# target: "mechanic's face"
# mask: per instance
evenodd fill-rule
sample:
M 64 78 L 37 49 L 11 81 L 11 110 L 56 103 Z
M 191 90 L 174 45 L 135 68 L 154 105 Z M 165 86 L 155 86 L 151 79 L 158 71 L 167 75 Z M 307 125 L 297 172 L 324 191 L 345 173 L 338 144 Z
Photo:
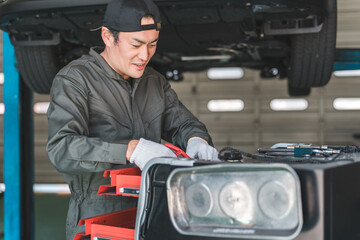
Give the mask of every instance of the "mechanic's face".
M 106 48 L 102 55 L 108 63 L 113 69 L 124 77 L 124 79 L 133 78 L 139 78 L 142 76 L 146 66 L 151 58 L 155 52 L 159 35 L 159 31 L 153 30 L 145 30 L 147 31 L 133 32 L 123 32 L 119 33 L 119 39 L 117 43 L 115 43 L 114 39 L 111 35 L 108 43 L 104 40 Z M 141 22 L 142 25 L 153 24 L 154 20 L 151 18 L 143 18 Z

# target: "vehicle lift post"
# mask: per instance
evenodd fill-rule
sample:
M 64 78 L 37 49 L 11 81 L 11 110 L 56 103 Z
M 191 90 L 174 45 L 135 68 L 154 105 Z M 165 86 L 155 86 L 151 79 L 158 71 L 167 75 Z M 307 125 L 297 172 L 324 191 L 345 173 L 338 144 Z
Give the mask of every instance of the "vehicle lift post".
M 5 107 L 3 131 L 4 135 L 4 181 L 5 185 L 4 202 L 4 240 L 34 240 L 34 207 L 33 184 L 33 175 L 34 170 L 33 165 L 33 116 L 32 112 L 33 100 L 32 92 L 22 81 L 16 67 L 15 53 L 8 34 L 3 31 L 3 69 L 4 75 L 3 96 L 3 100 Z

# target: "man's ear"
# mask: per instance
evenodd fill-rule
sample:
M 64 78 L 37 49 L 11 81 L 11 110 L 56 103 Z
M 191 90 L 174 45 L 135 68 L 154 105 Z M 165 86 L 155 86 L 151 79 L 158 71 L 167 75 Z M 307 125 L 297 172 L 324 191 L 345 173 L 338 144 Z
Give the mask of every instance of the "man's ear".
M 104 27 L 102 27 L 101 30 L 101 36 L 105 45 L 108 47 L 110 47 L 113 43 L 114 39 L 112 34 L 108 28 Z

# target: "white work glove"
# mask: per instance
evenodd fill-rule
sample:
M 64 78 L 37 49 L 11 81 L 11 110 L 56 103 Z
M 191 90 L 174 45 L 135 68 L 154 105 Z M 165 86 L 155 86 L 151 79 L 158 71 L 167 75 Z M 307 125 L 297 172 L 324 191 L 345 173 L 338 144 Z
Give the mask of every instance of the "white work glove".
M 204 160 L 218 160 L 218 151 L 213 147 L 209 145 L 206 141 L 201 138 L 197 137 L 192 137 L 188 142 L 188 144 L 186 150 L 186 154 L 191 158 L 196 158 Z
M 161 144 L 141 138 L 140 139 L 135 149 L 130 158 L 130 162 L 135 164 L 142 170 L 148 161 L 153 158 L 158 157 L 177 157 L 174 152 L 167 147 Z

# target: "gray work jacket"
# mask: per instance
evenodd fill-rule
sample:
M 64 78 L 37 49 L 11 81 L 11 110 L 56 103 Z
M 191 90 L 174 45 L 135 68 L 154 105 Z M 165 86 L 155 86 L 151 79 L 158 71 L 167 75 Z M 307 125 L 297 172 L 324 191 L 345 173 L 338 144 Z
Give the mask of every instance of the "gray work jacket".
M 80 230 L 76 226 L 79 219 L 111 212 L 136 206 L 136 199 L 132 198 L 107 196 L 96 196 L 99 185 L 109 184 L 109 180 L 102 177 L 104 170 L 133 166 L 126 162 L 125 156 L 128 140 L 143 138 L 157 142 L 163 139 L 176 145 L 183 149 L 186 149 L 188 139 L 194 136 L 200 137 L 212 144 L 211 139 L 204 125 L 186 109 L 180 101 L 168 82 L 163 76 L 151 68 L 147 67 L 142 77 L 134 80 L 133 86 L 119 74 L 113 70 L 95 49 L 91 49 L 89 54 L 71 62 L 56 75 L 51 89 L 50 104 L 47 114 L 49 123 L 47 151 L 51 162 L 59 172 L 63 173 L 71 191 L 71 197 L 67 221 L 67 239 L 73 239 L 74 232 Z

